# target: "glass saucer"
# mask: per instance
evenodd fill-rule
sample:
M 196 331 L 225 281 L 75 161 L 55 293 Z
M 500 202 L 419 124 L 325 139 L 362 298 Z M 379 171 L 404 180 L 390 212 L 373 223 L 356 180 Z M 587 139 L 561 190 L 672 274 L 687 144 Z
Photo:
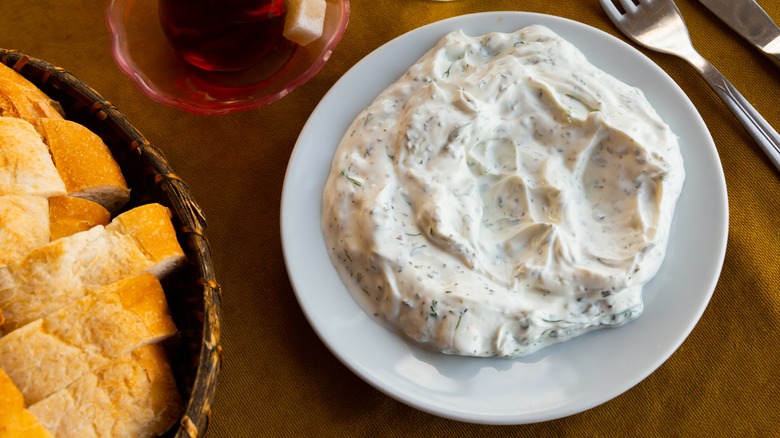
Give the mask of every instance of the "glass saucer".
M 236 72 L 205 72 L 190 66 L 176 57 L 164 34 L 157 15 L 157 0 L 111 0 L 107 10 L 107 19 L 111 37 L 113 56 L 120 69 L 132 79 L 142 91 L 155 101 L 195 113 L 204 114 L 223 114 L 257 108 L 278 100 L 313 77 L 325 64 L 345 31 L 349 16 L 349 0 L 328 0 L 323 35 L 312 43 L 287 52 L 285 56 L 265 60 L 252 67 Z

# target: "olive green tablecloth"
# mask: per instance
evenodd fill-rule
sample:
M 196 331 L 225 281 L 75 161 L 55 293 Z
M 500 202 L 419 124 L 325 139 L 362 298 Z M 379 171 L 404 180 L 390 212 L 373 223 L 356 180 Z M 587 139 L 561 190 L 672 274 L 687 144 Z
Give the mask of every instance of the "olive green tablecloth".
M 331 354 L 309 326 L 296 301 L 285 271 L 279 234 L 279 206 L 286 164 L 299 132 L 312 110 L 335 81 L 360 59 L 389 40 L 421 25 L 456 15 L 489 10 L 523 10 L 567 17 L 618 35 L 595 0 L 559 1 L 535 0 L 464 0 L 446 4 L 419 0 L 352 0 L 349 28 L 326 66 L 314 79 L 281 100 L 264 108 L 226 116 L 199 116 L 151 102 L 116 66 L 109 52 L 109 36 L 104 17 L 105 1 L 1 0 L 0 5 L 0 46 L 24 51 L 73 72 L 117 106 L 149 140 L 165 152 L 178 174 L 190 185 L 209 218 L 209 234 L 223 291 L 223 326 L 224 361 L 208 436 L 342 436 L 346 435 L 471 436 L 493 435 L 592 436 L 602 435 L 667 436 L 778 436 L 780 420 L 780 354 L 780 175 L 701 78 L 687 64 L 670 56 L 647 52 L 688 94 L 712 132 L 724 167 L 729 196 L 730 233 L 723 272 L 710 305 L 688 339 L 672 357 L 644 381 L 613 400 L 581 414 L 540 424 L 506 427 L 473 425 L 447 420 L 415 410 L 387 396 L 355 376 Z M 695 43 L 774 126 L 780 128 L 780 70 L 693 0 L 678 0 Z M 765 0 L 761 2 L 775 19 L 780 21 L 780 2 Z

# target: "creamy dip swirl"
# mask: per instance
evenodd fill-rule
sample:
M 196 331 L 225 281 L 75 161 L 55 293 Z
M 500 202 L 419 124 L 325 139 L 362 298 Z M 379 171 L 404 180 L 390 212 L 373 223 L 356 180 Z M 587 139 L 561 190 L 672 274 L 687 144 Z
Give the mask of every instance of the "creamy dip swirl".
M 457 31 L 446 36 L 356 118 L 337 149 L 323 195 L 322 227 L 331 258 L 343 280 L 363 309 L 415 341 L 440 352 L 476 356 L 521 356 L 599 327 L 620 325 L 638 317 L 643 310 L 642 287 L 655 275 L 664 257 L 674 209 L 685 176 L 676 136 L 658 116 L 639 89 L 628 86 L 590 64 L 574 46 L 543 26 L 530 26 L 513 33 L 494 33 L 473 37 Z

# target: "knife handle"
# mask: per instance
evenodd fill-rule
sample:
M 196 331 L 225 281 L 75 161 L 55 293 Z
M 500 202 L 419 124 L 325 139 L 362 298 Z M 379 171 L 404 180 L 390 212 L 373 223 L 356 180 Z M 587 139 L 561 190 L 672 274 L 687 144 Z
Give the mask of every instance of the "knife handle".
M 704 65 L 700 66 L 700 72 L 707 82 L 764 151 L 776 168 L 780 171 L 780 136 L 777 132 L 728 80 L 711 64 L 705 61 Z

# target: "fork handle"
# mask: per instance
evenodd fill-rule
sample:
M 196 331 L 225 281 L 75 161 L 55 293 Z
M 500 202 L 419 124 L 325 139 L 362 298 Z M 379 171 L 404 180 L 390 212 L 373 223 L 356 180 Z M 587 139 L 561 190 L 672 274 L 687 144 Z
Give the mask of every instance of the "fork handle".
M 706 61 L 700 70 L 702 75 L 715 92 L 722 100 L 764 151 L 776 168 L 780 171 L 780 136 L 777 132 L 728 80 L 711 64 Z

